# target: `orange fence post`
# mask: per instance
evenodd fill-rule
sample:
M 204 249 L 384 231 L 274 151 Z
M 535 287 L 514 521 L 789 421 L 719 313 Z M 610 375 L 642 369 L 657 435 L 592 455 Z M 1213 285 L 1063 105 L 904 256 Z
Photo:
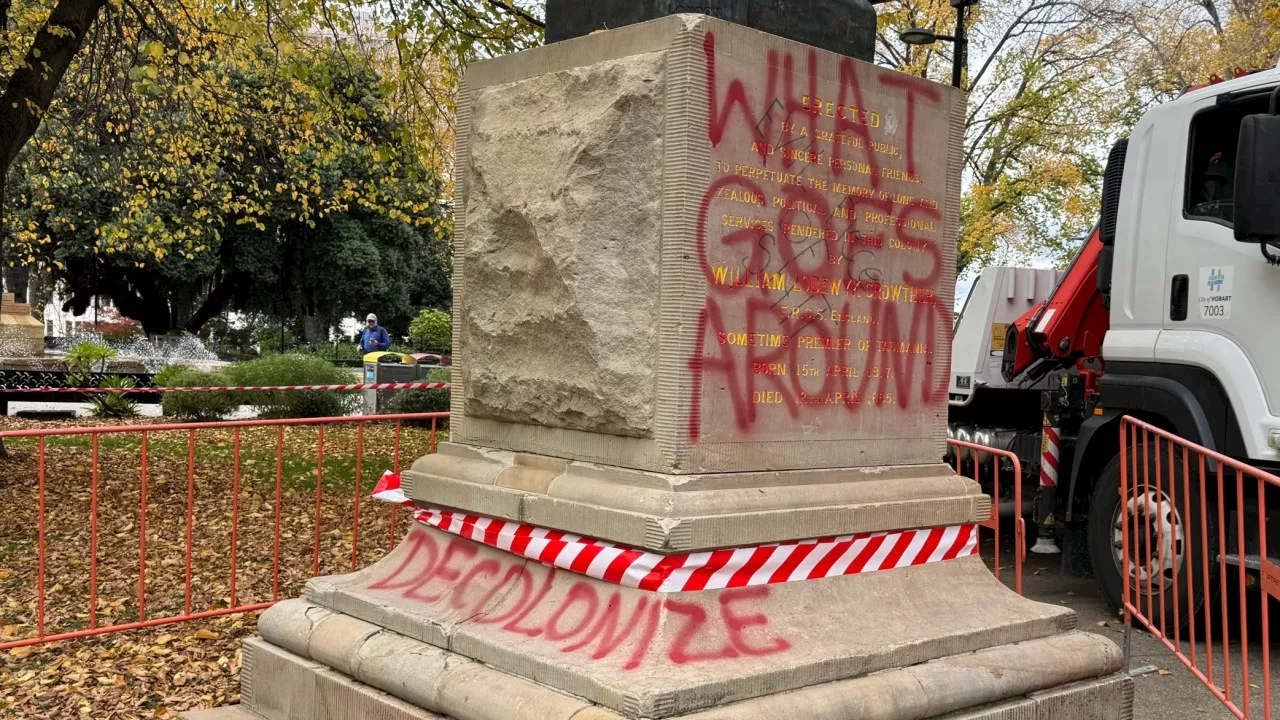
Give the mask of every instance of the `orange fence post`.
M 393 473 L 400 473 L 400 456 L 401 440 L 403 424 L 401 420 L 397 420 L 395 426 L 394 446 L 393 455 Z M 398 506 L 392 504 L 390 507 L 390 536 L 389 549 L 394 548 L 397 542 L 396 525 Z
M 1221 638 L 1223 647 L 1223 673 L 1224 677 L 1223 692 L 1229 698 L 1231 683 L 1228 618 L 1225 603 L 1219 603 L 1222 634 Z M 1220 574 L 1219 574 L 1221 597 L 1225 599 L 1227 587 L 1225 553 L 1220 551 L 1226 548 L 1225 523 L 1221 522 L 1222 512 L 1220 507 L 1218 518 L 1219 551 Z M 1217 489 L 1219 498 L 1225 497 L 1224 492 L 1223 466 L 1220 462 L 1217 466 Z
M 141 435 L 140 505 L 139 512 L 139 578 L 138 589 L 139 621 L 145 621 L 146 617 L 145 609 L 146 601 L 146 532 L 147 510 L 147 489 L 148 433 L 144 430 Z
M 234 431 L 233 454 L 233 485 L 231 502 L 232 506 L 231 540 L 230 555 L 229 606 L 233 608 L 237 606 L 237 565 L 239 502 L 241 435 L 241 429 L 237 427 Z
M 188 482 L 185 547 L 185 591 L 184 614 L 188 616 L 191 612 L 192 594 L 192 559 L 195 501 L 194 490 L 195 468 L 195 442 L 196 434 L 194 429 L 189 431 L 188 444 Z
M 46 438 L 40 437 L 38 443 L 38 554 L 38 568 L 37 572 L 38 594 L 37 621 L 37 634 L 42 637 L 45 633 L 45 568 L 46 510 L 45 506 L 46 494 L 45 488 Z
M 1258 486 L 1259 526 L 1260 582 L 1263 595 L 1260 611 L 1262 646 L 1263 694 L 1264 719 L 1272 720 L 1271 693 L 1269 603 L 1273 599 L 1280 599 L 1280 568 L 1270 562 L 1267 541 L 1267 519 L 1265 498 L 1267 483 L 1259 481 Z
M 273 601 L 279 599 L 280 551 L 281 537 L 283 464 L 284 426 L 278 426 L 277 431 L 277 456 L 273 540 Z
M 1183 501 L 1183 512 L 1186 519 L 1184 525 L 1188 527 L 1192 517 L 1190 501 L 1192 493 L 1191 480 L 1189 472 L 1188 447 L 1182 446 L 1182 476 L 1185 482 Z M 1187 607 L 1189 612 L 1195 607 L 1194 600 L 1194 591 L 1195 577 L 1194 568 L 1189 565 L 1185 586 Z M 1194 617 L 1188 625 L 1188 632 L 1191 648 L 1191 658 L 1194 668 L 1198 669 L 1198 655 Z M 1183 540 L 1184 547 L 1191 547 L 1189 530 Z
M 359 524 L 361 495 L 361 482 L 364 428 L 364 423 L 358 423 L 357 428 L 354 489 L 353 508 L 353 538 L 352 559 L 351 566 L 353 572 L 357 569 L 358 559 Z
M 94 433 L 91 437 L 92 448 L 91 457 L 91 505 L 90 509 L 91 521 L 90 550 L 90 587 L 89 610 L 89 628 L 94 630 L 97 626 L 97 551 L 98 517 L 99 435 Z
M 324 444 L 324 425 L 320 425 L 317 430 L 317 437 L 316 497 L 315 506 L 314 539 L 314 553 L 313 576 L 319 576 L 320 570 L 320 556 L 323 489 L 322 490 L 323 476 Z
M 1206 611 L 1204 615 L 1204 623 L 1206 654 L 1206 664 L 1210 684 L 1214 683 L 1211 613 Z M 1205 458 L 1201 454 L 1199 463 L 1200 475 L 1201 503 L 1200 512 L 1202 529 L 1207 527 L 1207 498 L 1204 481 L 1206 468 Z M 1204 590 L 1207 596 L 1210 591 L 1208 552 L 1208 534 L 1202 530 L 1201 535 L 1201 545 L 1202 561 Z
M 1243 690 L 1243 711 L 1246 718 L 1249 714 L 1249 699 L 1250 693 L 1248 655 L 1249 657 L 1248 638 L 1248 618 L 1246 602 L 1246 588 L 1244 566 L 1244 561 L 1246 544 L 1244 530 L 1245 525 L 1244 500 L 1244 482 L 1241 469 L 1236 466 L 1237 493 L 1237 511 L 1238 551 L 1240 558 L 1240 567 L 1237 573 L 1240 610 L 1241 665 L 1242 669 L 1241 686 Z M 1225 546 L 1218 549 L 1220 555 L 1225 555 Z

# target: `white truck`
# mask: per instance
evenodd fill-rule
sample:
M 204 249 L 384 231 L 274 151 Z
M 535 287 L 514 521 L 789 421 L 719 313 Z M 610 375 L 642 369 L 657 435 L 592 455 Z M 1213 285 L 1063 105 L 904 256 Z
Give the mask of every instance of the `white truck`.
M 1056 542 L 1064 543 L 1064 569 L 1076 573 L 1092 572 L 1107 599 L 1118 608 L 1122 595 L 1119 485 L 1120 419 L 1128 414 L 1224 454 L 1265 469 L 1280 469 L 1280 333 L 1268 323 L 1280 314 L 1280 67 L 1190 89 L 1181 98 L 1150 110 L 1109 155 L 1101 219 L 1066 272 L 989 268 L 979 277 L 956 323 L 950 395 L 951 436 L 1015 452 L 1022 463 L 1025 482 L 1038 486 L 1036 518 L 1041 525 L 1037 551 L 1056 551 Z M 1212 560 L 1220 554 L 1255 581 L 1258 564 L 1257 512 L 1280 516 L 1280 499 L 1268 496 L 1260 509 L 1255 492 L 1246 493 L 1242 519 L 1231 488 L 1218 498 L 1215 486 L 1207 501 L 1226 509 L 1225 547 L 1219 547 L 1217 528 L 1202 526 L 1199 509 L 1181 513 L 1161 497 L 1129 497 L 1131 508 L 1161 508 L 1145 514 L 1145 522 L 1163 525 L 1162 537 L 1186 540 L 1170 543 L 1173 564 L 1153 577 L 1152 593 L 1172 593 L 1174 575 L 1203 572 L 1189 548 L 1208 541 Z M 1200 583 L 1193 607 L 1166 601 L 1167 621 L 1186 623 L 1206 600 Z M 1056 479 L 1041 482 L 1042 454 L 1053 438 L 1060 438 Z M 1244 548 L 1236 539 L 1240 521 L 1246 522 Z M 1146 590 L 1146 571 L 1138 567 L 1139 588 Z M 1280 549 L 1280 537 L 1268 537 L 1269 547 Z

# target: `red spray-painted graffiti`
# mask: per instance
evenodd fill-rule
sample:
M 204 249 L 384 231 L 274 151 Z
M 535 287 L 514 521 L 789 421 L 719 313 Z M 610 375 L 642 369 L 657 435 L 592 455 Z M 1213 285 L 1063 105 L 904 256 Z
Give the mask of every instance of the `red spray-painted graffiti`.
M 708 396 L 703 390 L 725 391 L 737 432 L 749 432 L 766 412 L 795 419 L 818 413 L 855 413 L 864 408 L 936 406 L 945 400 L 948 368 L 935 360 L 935 348 L 947 344 L 953 319 L 941 286 L 946 255 L 939 245 L 943 220 L 938 199 L 946 190 L 946 153 L 936 150 L 945 139 L 949 112 L 936 85 L 841 59 L 836 88 L 822 78 L 819 53 L 810 50 L 802 81 L 791 53 L 770 52 L 752 92 L 749 79 L 724 76 L 717 66 L 716 37 L 708 33 L 704 43 L 708 99 L 708 135 L 717 167 L 699 208 L 696 242 L 699 262 L 709 291 L 697 321 L 695 347 L 688 364 L 693 374 L 689 438 L 701 440 Z M 885 112 L 868 107 L 864 84 L 875 85 L 877 102 L 892 104 Z M 917 138 L 924 123 L 935 136 L 929 153 L 922 153 Z
M 789 642 L 770 631 L 768 618 L 758 607 L 771 591 L 763 586 L 722 590 L 711 604 L 672 599 L 638 590 L 606 592 L 590 582 L 578 581 L 565 588 L 565 573 L 512 556 L 508 559 L 469 540 L 454 538 L 445 541 L 422 529 L 416 529 L 406 538 L 407 555 L 388 575 L 367 585 L 369 591 L 398 593 L 401 597 L 427 604 L 443 605 L 474 624 L 495 626 L 503 632 L 558 643 L 561 653 L 586 652 L 594 660 L 616 659 L 626 671 L 640 667 L 651 653 L 677 665 L 774 654 L 790 649 Z M 672 637 L 659 636 L 660 625 L 676 629 Z M 631 602 L 624 593 L 639 597 Z M 671 619 L 660 622 L 663 612 Z

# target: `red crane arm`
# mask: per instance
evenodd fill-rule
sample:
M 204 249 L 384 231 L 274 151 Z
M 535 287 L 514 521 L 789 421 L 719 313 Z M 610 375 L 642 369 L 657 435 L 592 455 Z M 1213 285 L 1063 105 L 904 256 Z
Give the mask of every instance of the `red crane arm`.
M 1056 367 L 1066 367 L 1086 359 L 1100 357 L 1104 338 L 1109 326 L 1109 309 L 1097 281 L 1099 255 L 1102 249 L 1099 231 L 1095 228 L 1057 287 L 1047 300 L 1037 305 L 1010 325 L 1006 341 L 1002 372 L 1007 382 L 1012 382 L 1034 371 L 1036 378 Z

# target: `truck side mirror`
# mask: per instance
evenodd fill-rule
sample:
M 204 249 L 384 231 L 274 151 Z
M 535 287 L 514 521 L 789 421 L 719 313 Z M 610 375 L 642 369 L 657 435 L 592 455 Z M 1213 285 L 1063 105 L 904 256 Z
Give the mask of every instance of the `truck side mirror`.
M 1234 207 L 1234 233 L 1237 241 L 1257 243 L 1280 243 L 1280 116 L 1277 112 L 1277 104 L 1280 99 L 1280 87 L 1271 96 L 1270 113 L 1246 116 L 1242 121 L 1237 152 Z

